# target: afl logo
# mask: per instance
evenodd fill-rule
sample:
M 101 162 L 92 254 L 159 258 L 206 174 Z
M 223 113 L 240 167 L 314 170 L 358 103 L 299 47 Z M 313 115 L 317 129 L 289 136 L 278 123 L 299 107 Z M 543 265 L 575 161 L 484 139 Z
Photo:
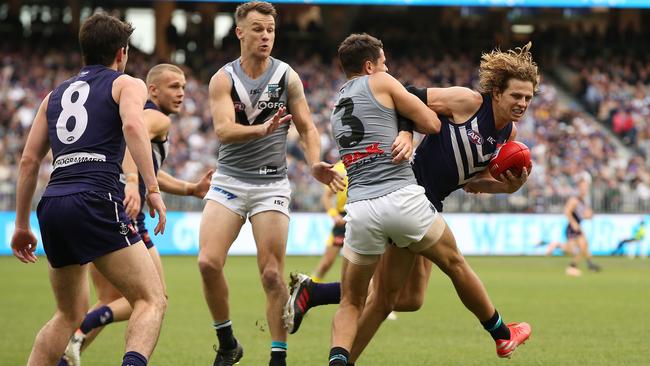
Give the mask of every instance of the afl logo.
M 470 141 L 476 145 L 482 145 L 483 141 L 483 137 L 480 134 L 480 133 L 471 129 L 467 130 L 467 136 L 469 137 Z
M 241 112 L 245 111 L 245 104 L 241 102 L 234 102 L 234 106 L 235 112 Z

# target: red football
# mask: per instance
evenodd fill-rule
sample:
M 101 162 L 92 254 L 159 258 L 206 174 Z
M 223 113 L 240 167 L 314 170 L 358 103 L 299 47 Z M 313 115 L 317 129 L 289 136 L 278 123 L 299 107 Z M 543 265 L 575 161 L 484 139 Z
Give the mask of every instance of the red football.
M 523 167 L 526 167 L 528 174 L 531 172 L 532 166 L 530 151 L 526 145 L 517 141 L 509 141 L 498 148 L 490 162 L 488 168 L 490 173 L 495 179 L 500 180 L 500 175 L 505 173 L 508 169 L 516 178 L 521 175 Z

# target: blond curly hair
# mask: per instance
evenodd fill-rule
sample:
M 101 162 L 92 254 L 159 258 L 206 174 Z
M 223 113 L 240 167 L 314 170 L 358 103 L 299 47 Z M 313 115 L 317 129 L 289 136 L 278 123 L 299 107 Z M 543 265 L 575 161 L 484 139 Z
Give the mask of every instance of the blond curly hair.
M 533 43 L 529 42 L 524 46 L 509 50 L 505 52 L 496 49 L 491 52 L 482 55 L 479 70 L 479 84 L 481 93 L 501 93 L 507 90 L 509 79 L 515 79 L 532 82 L 534 91 L 537 91 L 539 80 L 538 66 L 533 60 L 530 50 Z

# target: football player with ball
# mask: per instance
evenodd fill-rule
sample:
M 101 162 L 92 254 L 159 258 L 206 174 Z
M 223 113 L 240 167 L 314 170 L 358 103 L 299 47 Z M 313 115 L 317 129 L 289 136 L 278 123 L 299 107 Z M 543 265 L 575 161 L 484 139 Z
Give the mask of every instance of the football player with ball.
M 522 119 L 533 97 L 539 78 L 537 65 L 533 61 L 529 45 L 504 52 L 496 50 L 482 56 L 479 71 L 481 92 L 461 87 L 420 89 L 412 86 L 406 88 L 438 114 L 442 124 L 440 133 L 427 135 L 416 150 L 413 167 L 418 183 L 424 187 L 428 198 L 437 211 L 442 211 L 444 198 L 454 191 L 461 188 L 470 193 L 514 193 L 526 182 L 531 167 L 529 150 L 524 145 L 514 142 L 517 131 L 514 123 Z M 409 251 L 389 246 L 375 271 L 368 297 L 360 319 L 359 329 L 348 359 L 348 365 L 354 364 L 390 311 L 415 311 L 421 307 L 431 271 L 432 263 Z M 434 247 L 438 258 L 434 262 L 451 280 L 462 302 L 476 317 L 496 342 L 496 352 L 499 357 L 510 357 L 517 347 L 528 339 L 532 329 L 528 323 L 505 323 L 493 305 L 481 281 L 458 250 L 454 236 L 447 224 L 442 219 L 442 234 Z M 331 284 L 315 284 L 305 275 L 293 276 L 290 300 L 285 307 L 285 325 L 291 334 L 296 332 L 306 311 L 313 306 L 336 303 L 341 299 L 331 293 Z M 392 269 L 405 267 L 412 269 L 405 278 Z M 492 169 L 487 169 L 493 158 Z M 309 298 L 306 303 L 301 298 Z

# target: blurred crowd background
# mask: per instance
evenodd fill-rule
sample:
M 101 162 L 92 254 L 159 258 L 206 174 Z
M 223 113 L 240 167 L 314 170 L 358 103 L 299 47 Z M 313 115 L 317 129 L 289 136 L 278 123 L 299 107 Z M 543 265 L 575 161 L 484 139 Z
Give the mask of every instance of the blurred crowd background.
M 344 79 L 335 58 L 336 44 L 349 32 L 367 32 L 384 40 L 388 70 L 402 82 L 421 86 L 444 87 L 456 85 L 477 88 L 477 69 L 481 54 L 497 47 L 507 49 L 533 41 L 532 52 L 542 71 L 542 83 L 525 118 L 518 125 L 518 139 L 530 147 L 533 158 L 533 169 L 527 184 L 514 195 L 472 195 L 456 192 L 445 201 L 445 212 L 523 212 L 540 213 L 561 212 L 566 198 L 575 193 L 576 181 L 587 176 L 592 182 L 590 200 L 596 212 L 645 212 L 650 206 L 650 177 L 648 170 L 650 147 L 650 18 L 647 11 L 626 12 L 610 8 L 606 14 L 591 11 L 542 13 L 529 9 L 493 11 L 487 8 L 423 8 L 397 7 L 390 11 L 377 7 L 342 7 L 327 9 L 303 5 L 300 11 L 280 5 L 277 34 L 273 55 L 290 63 L 302 78 L 314 121 L 320 133 L 323 159 L 334 163 L 339 157 L 328 125 L 334 97 Z M 81 65 L 74 22 L 66 21 L 66 7 L 33 7 L 29 21 L 12 14 L 10 6 L 0 4 L 0 160 L 0 210 L 14 210 L 17 168 L 32 120 L 41 101 L 52 88 L 76 73 Z M 187 14 L 187 28 L 182 32 L 170 22 L 156 38 L 165 40 L 166 50 L 147 53 L 134 44 L 130 51 L 127 73 L 144 79 L 149 68 L 160 62 L 179 62 L 186 72 L 187 82 L 184 106 L 180 114 L 172 116 L 173 126 L 170 133 L 171 150 L 163 169 L 181 179 L 194 180 L 207 170 L 216 166 L 218 146 L 208 105 L 207 85 L 211 75 L 227 62 L 239 57 L 239 46 L 232 27 L 217 43 L 213 37 L 215 22 L 204 25 L 205 11 L 179 3 L 173 11 L 182 10 Z M 321 211 L 320 196 L 324 188 L 311 177 L 303 158 L 296 131 L 291 128 L 288 149 L 289 175 L 293 190 L 292 211 Z M 168 210 L 200 210 L 203 204 L 197 199 L 166 196 Z M 47 157 L 41 168 L 38 193 L 46 186 L 51 169 L 51 157 Z M 512 26 L 534 17 L 548 20 L 517 32 Z M 337 11 L 344 11 L 354 19 L 335 29 Z M 235 5 L 221 5 L 219 14 L 231 14 Z M 117 7 L 111 12 L 124 17 L 126 9 Z

